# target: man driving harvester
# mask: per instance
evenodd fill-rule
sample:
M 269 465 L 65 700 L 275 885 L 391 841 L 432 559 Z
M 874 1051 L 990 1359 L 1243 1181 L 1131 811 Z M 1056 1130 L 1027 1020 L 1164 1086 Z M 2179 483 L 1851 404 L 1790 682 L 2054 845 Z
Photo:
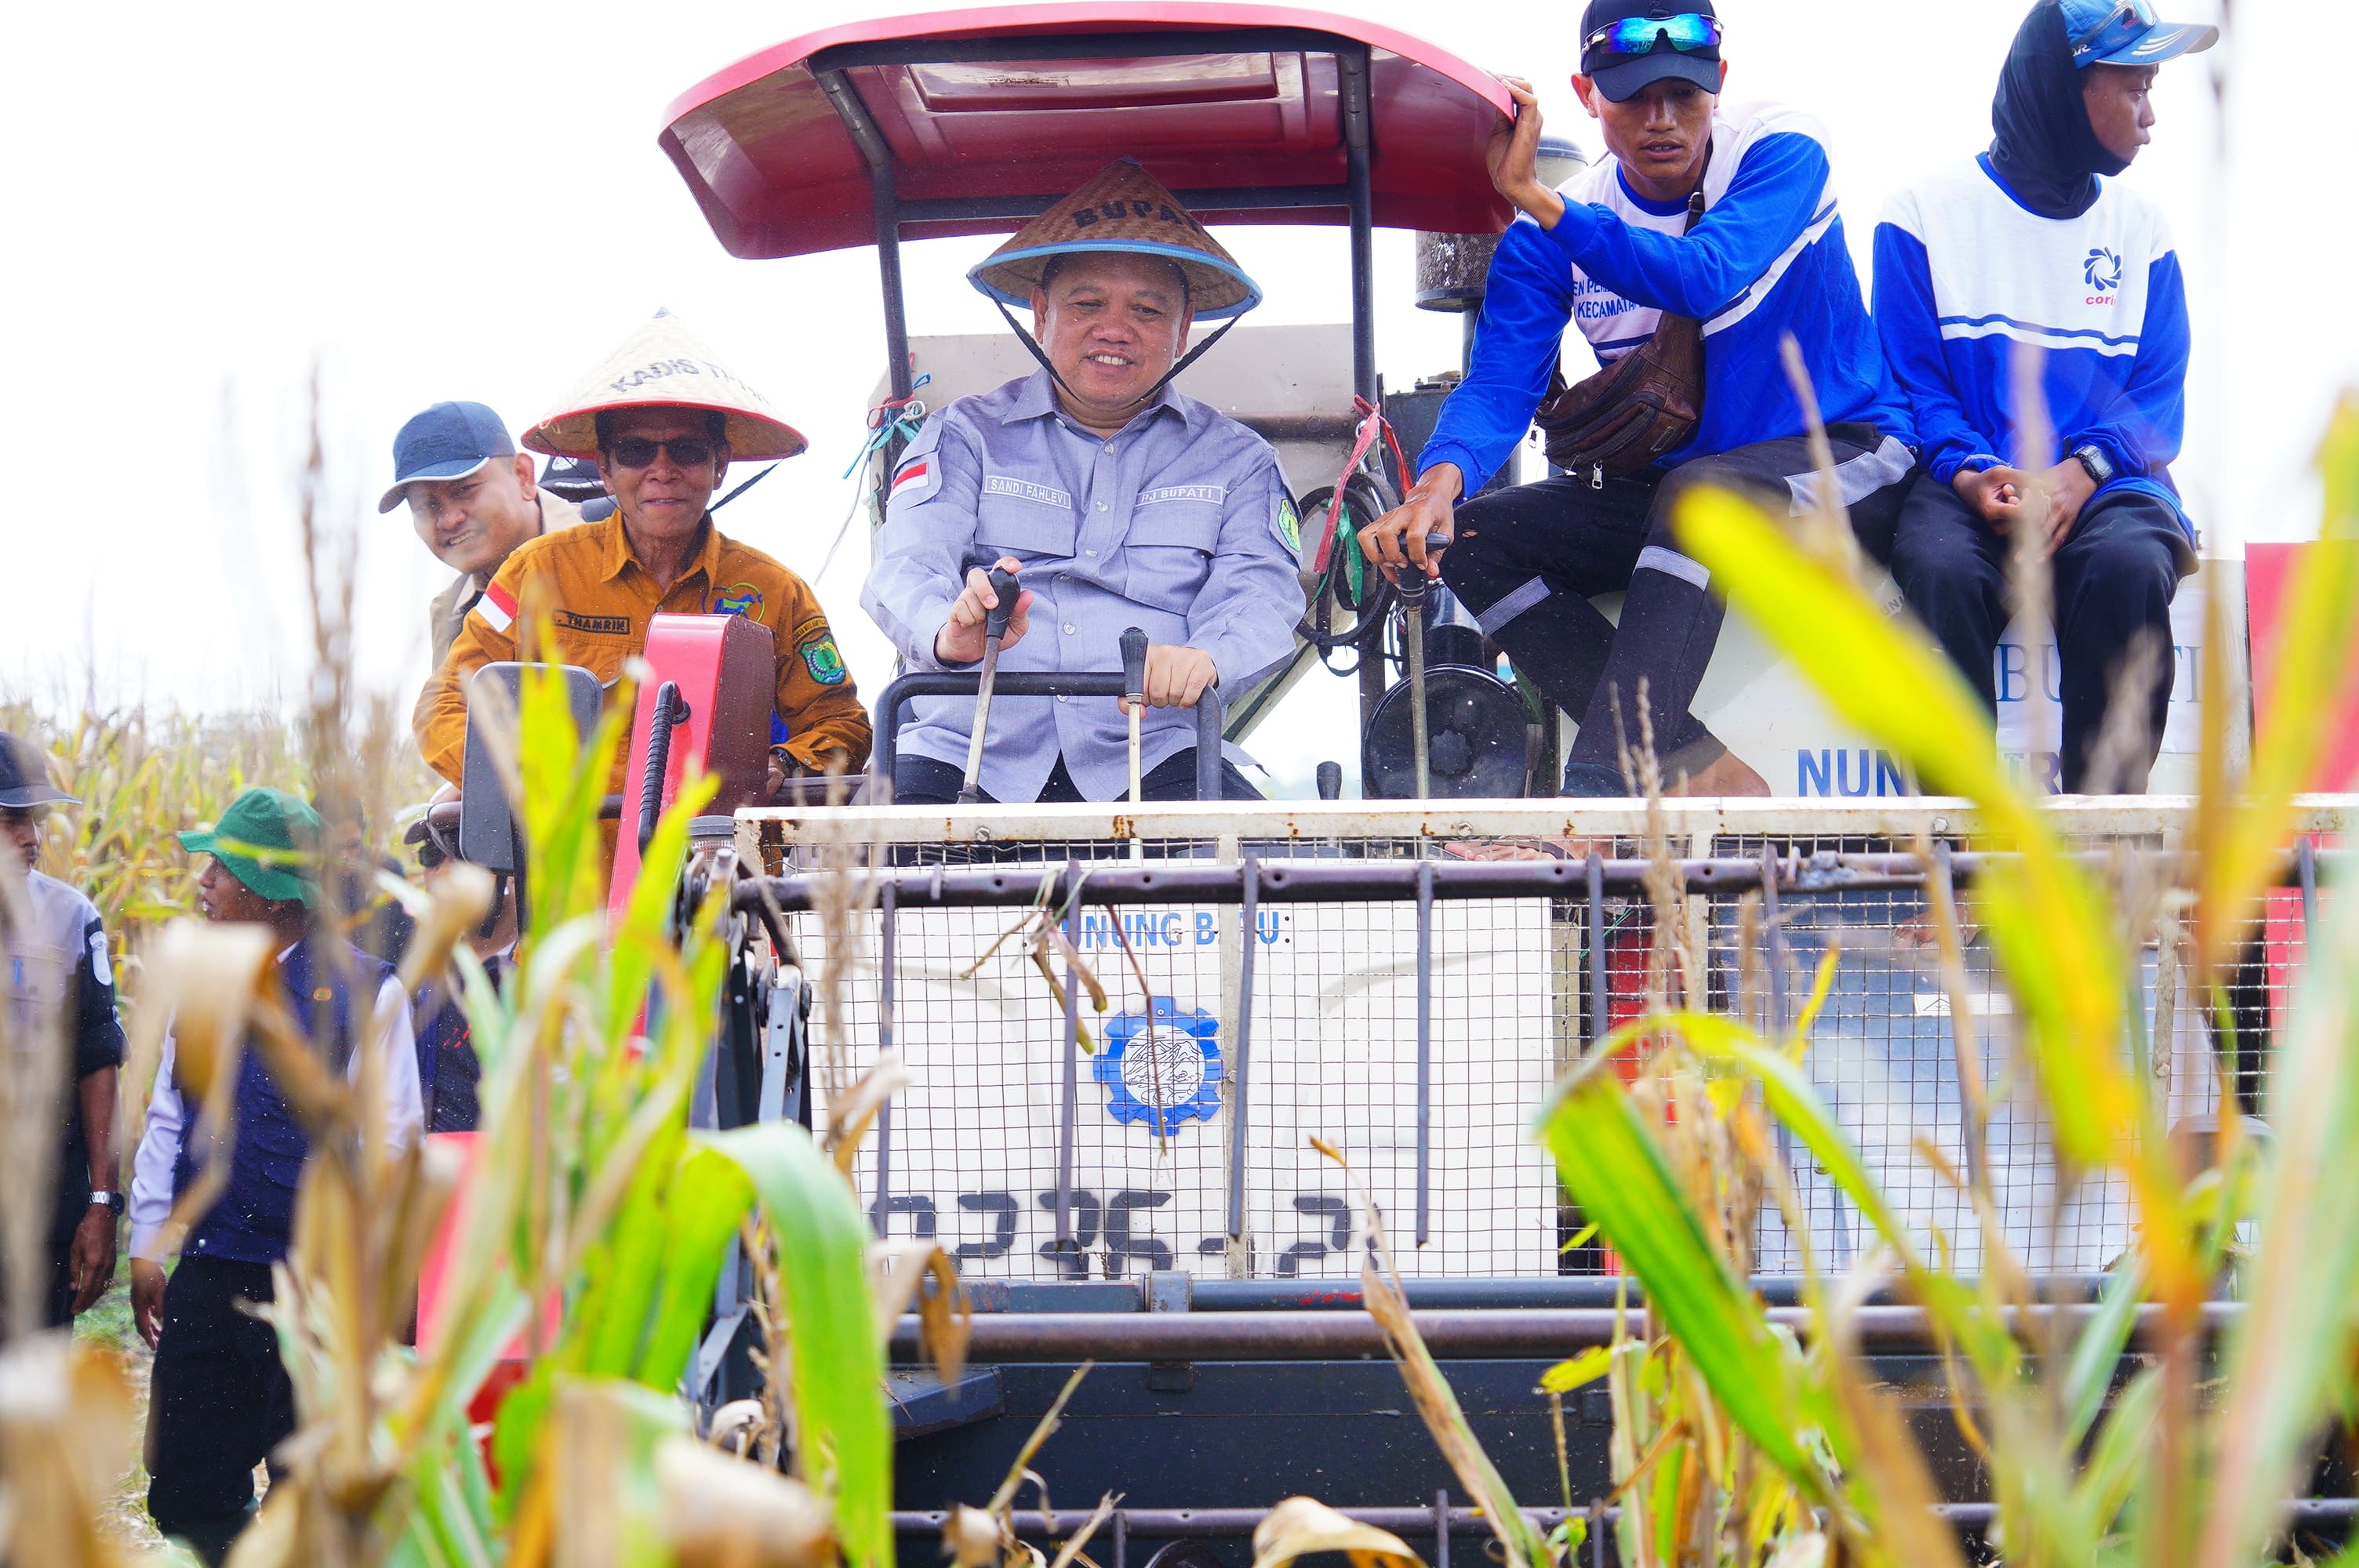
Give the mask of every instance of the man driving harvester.
M 588 668 L 610 687 L 645 646 L 656 613 L 743 615 L 768 628 L 775 642 L 776 667 L 773 783 L 790 773 L 858 770 L 867 758 L 872 730 L 817 599 L 804 580 L 771 557 L 720 535 L 710 515 L 711 499 L 734 457 L 786 459 L 804 449 L 805 440 L 669 315 L 660 313 L 628 339 L 560 409 L 527 433 L 524 444 L 550 456 L 593 458 L 618 510 L 606 520 L 546 534 L 514 551 L 470 611 L 450 654 L 422 693 L 413 724 L 428 763 L 456 784 L 463 763 L 468 679 L 486 664 L 536 656 Z M 551 646 L 523 654 L 518 645 L 546 618 Z
M 1108 672 L 1121 667 L 1125 630 L 1146 632 L 1139 759 L 1142 799 L 1194 798 L 1194 726 L 1180 716 L 1212 684 L 1241 693 L 1291 655 L 1301 611 L 1294 507 L 1273 448 L 1243 425 L 1170 388 L 1170 380 L 1221 334 L 1180 357 L 1195 320 L 1233 320 L 1260 302 L 1260 289 L 1181 205 L 1136 163 L 1121 160 L 1027 225 L 968 275 L 1001 308 L 1029 304 L 1038 341 L 1016 330 L 1043 368 L 986 394 L 961 398 L 931 416 L 897 468 L 863 602 L 913 670 L 966 669 L 984 661 L 996 610 L 1006 616 L 996 648 L 1012 670 Z M 988 747 L 972 747 L 977 705 L 961 697 L 919 700 L 900 740 L 894 799 L 945 806 L 960 796 L 995 802 L 1115 800 L 1131 791 L 1126 720 L 1112 698 L 1006 697 L 986 714 Z M 1223 761 L 1224 796 L 1261 798 L 1230 760 Z M 995 569 L 1012 594 L 1012 605 L 991 584 Z
M 1796 339 L 1829 434 L 1839 495 L 1872 551 L 1882 555 L 1914 466 L 1908 407 L 1886 371 L 1846 246 L 1822 129 L 1794 111 L 1762 105 L 1722 114 L 1721 27 L 1710 1 L 1591 0 L 1582 17 L 1579 96 L 1599 123 L 1608 155 L 1560 196 L 1534 172 L 1541 119 L 1528 86 L 1509 81 L 1519 113 L 1493 131 L 1493 183 L 1520 211 L 1495 252 L 1468 378 L 1446 401 L 1405 503 L 1361 531 L 1363 550 L 1387 568 L 1441 577 L 1526 674 L 1580 723 L 1562 777 L 1566 795 L 1627 795 L 1620 748 L 1639 742 L 1638 687 L 1645 681 L 1656 747 L 1672 794 L 1767 795 L 1767 784 L 1689 712 L 1723 619 L 1704 567 L 1680 551 L 1670 531 L 1671 502 L 1695 481 L 1722 482 L 1799 515 L 1816 495 L 1803 410 L 1781 362 L 1781 341 Z M 1537 415 L 1561 475 L 1457 503 L 1499 470 Z M 1549 394 L 1566 324 L 1576 321 L 1605 368 L 1582 384 Z M 1588 600 L 1625 590 L 1618 628 Z M 1456 537 L 1438 561 L 1427 535 Z

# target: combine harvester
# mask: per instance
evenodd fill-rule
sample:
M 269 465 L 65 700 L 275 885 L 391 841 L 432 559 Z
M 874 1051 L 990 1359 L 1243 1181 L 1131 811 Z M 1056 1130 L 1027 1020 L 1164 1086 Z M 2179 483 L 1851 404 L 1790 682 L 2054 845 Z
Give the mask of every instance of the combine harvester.
M 1508 207 L 1490 191 L 1483 147 L 1509 95 L 1490 75 L 1417 39 L 1345 16 L 1245 5 L 1093 0 L 853 23 L 735 62 L 679 98 L 661 138 L 724 247 L 750 261 L 874 244 L 886 307 L 884 398 L 946 401 L 1028 370 L 1008 341 L 909 338 L 902 292 L 905 240 L 1010 232 L 1121 152 L 1133 155 L 1209 222 L 1347 226 L 1350 318 L 1343 326 L 1254 329 L 1181 384 L 1278 443 L 1303 497 L 1306 614 L 1296 664 L 1263 688 L 1207 698 L 1200 733 L 1241 740 L 1322 661 L 1356 681 L 1364 797 L 1242 805 L 756 807 L 768 649 L 739 649 L 748 622 L 658 616 L 634 726 L 614 898 L 626 896 L 641 836 L 692 764 L 740 784 L 699 827 L 691 884 L 735 883 L 737 962 L 697 1115 L 708 1126 L 813 1115 L 813 979 L 836 964 L 850 1069 L 896 1050 L 911 1076 L 862 1152 L 855 1177 L 879 1235 L 932 1238 L 955 1254 L 977 1314 L 970 1369 L 948 1387 L 916 1365 L 914 1333 L 897 1340 L 897 1521 L 922 1556 L 948 1503 L 988 1497 L 1076 1364 L 1096 1360 L 1038 1465 L 1065 1498 L 1124 1493 L 1102 1561 L 1229 1562 L 1272 1502 L 1306 1492 L 1448 1553 L 1451 1533 L 1475 1528 L 1360 1302 L 1351 1188 L 1308 1139 L 1339 1146 L 1387 1217 L 1409 1299 L 1481 1438 L 1526 1502 L 1557 1499 L 1557 1454 L 1538 1372 L 1611 1332 L 1618 1279 L 1527 1132 L 1551 1079 L 1639 1009 L 1649 930 L 1638 804 L 1549 799 L 1560 736 L 1447 600 L 1409 607 L 1352 558 L 1349 530 L 1388 504 L 1404 479 L 1362 434 L 1361 407 L 1382 409 L 1412 454 L 1452 376 L 1388 393 L 1375 373 L 1373 229 L 1418 231 L 1420 304 L 1471 312 Z M 1708 952 L 1714 1004 L 1786 1026 L 1830 943 L 1844 949 L 1808 1068 L 1904 1212 L 1976 1250 L 1972 1217 L 1910 1147 L 1921 1133 L 1962 1164 L 1962 1095 L 1948 1004 L 1915 934 L 1929 876 L 1972 878 L 1973 853 L 1919 862 L 1918 834 L 1971 842 L 1971 806 L 1910 795 L 1898 768 L 1838 726 L 1789 670 L 1732 619 L 1698 708 L 1782 796 L 1666 803 L 1687 921 Z M 2129 1245 L 2130 1203 L 2118 1181 L 2087 1180 L 2061 1205 L 2041 1128 L 2001 1108 L 1989 1133 L 2003 1219 L 2017 1250 L 2060 1290 L 2082 1290 Z M 2314 798 L 2302 819 L 2298 876 L 2237 978 L 2241 1100 L 2261 1104 L 2275 1026 L 2311 907 L 2311 837 L 2345 827 L 2349 797 Z M 2220 1115 L 2210 1034 L 2176 992 L 2178 957 L 2147 945 L 2138 1006 L 2165 1023 L 2149 1057 L 2177 1124 Z M 1953 1499 L 1979 1496 L 1919 1317 L 1896 1307 L 1869 1346 L 1880 1379 L 1900 1387 Z M 1081 1012 L 1070 967 L 1061 1008 L 1014 946 L 969 973 L 995 938 L 1042 908 L 1114 996 L 1103 1019 Z M 2166 795 L 2060 801 L 2060 823 L 2086 844 L 2160 845 L 2184 827 L 2186 800 Z M 744 1279 L 729 1271 L 694 1380 L 709 1404 L 749 1389 Z M 1870 1240 L 1859 1217 L 1806 1159 L 1792 1169 L 1821 1258 L 1843 1267 Z M 1610 1491 L 1603 1385 L 1567 1409 L 1575 1497 Z M 864 862 L 855 953 L 827 950 L 822 851 Z M 2006 1001 L 1980 945 L 1969 951 L 1989 1088 L 2008 1073 Z M 471 858 L 514 869 L 513 834 L 495 789 L 468 791 L 462 838 Z M 998 702 L 1113 700 L 1120 676 L 1001 676 Z M 887 686 L 875 707 L 880 777 L 908 698 L 974 689 L 975 676 L 923 675 Z M 2008 743 L 2045 731 L 2036 638 L 2016 643 Z M 1755 1238 L 1764 1295 L 1791 1304 L 1799 1261 L 1773 1210 Z M 2192 728 L 2174 722 L 2156 787 L 2189 787 Z M 1759 984 L 1740 976 L 1739 900 L 1759 899 Z M 2173 711 L 2191 710 L 2199 639 L 2188 632 Z M 1470 849 L 1504 839 L 1543 849 L 1527 860 L 1471 863 Z M 2211 563 L 2180 596 L 2188 628 L 2223 574 Z M 1577 838 L 1605 852 L 1560 860 L 1544 847 Z

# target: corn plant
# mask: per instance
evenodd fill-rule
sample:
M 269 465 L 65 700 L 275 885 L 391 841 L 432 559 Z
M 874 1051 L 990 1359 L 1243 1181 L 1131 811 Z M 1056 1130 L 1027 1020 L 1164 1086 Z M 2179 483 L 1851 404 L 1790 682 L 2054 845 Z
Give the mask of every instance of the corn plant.
M 1923 1460 L 1851 1357 L 1850 1307 L 1886 1274 L 1926 1314 L 1958 1388 L 1957 1421 L 1985 1466 L 2000 1512 L 1995 1535 L 2009 1563 L 2184 1564 L 2229 1568 L 2264 1560 L 2320 1423 L 2350 1409 L 2359 1255 L 2359 1037 L 2353 1020 L 2359 910 L 2343 900 L 2313 956 L 2273 1081 L 2297 1089 L 2270 1108 L 2275 1138 L 2265 1152 L 2232 1115 L 2211 1168 L 2199 1170 L 2129 1066 L 2125 959 L 2143 937 L 2122 897 L 2068 853 L 2052 825 L 2000 766 L 1988 719 L 1927 637 L 1882 615 L 1854 580 L 1848 560 L 1802 529 L 1798 539 L 1737 496 L 1699 491 L 1676 518 L 1684 545 L 1844 719 L 1913 767 L 1930 788 L 1973 800 L 1987 847 L 2006 850 L 1978 884 L 1974 906 L 2009 989 L 2038 1098 L 2067 1171 L 2118 1170 L 2137 1204 L 2137 1240 L 2076 1340 L 2038 1312 L 1980 1183 L 1945 1167 L 1979 1217 L 1985 1267 L 1971 1281 L 1949 1268 L 1951 1238 L 1906 1224 L 1803 1071 L 1810 1008 L 1788 1039 L 1771 1040 L 1734 1019 L 1664 1007 L 1626 1026 L 1557 1086 L 1537 1122 L 1569 1190 L 1646 1288 L 1646 1339 L 1565 1368 L 1560 1384 L 1613 1373 L 1625 1562 L 1759 1563 L 1804 1516 L 1847 1561 L 1958 1562 L 1956 1541 L 1925 1509 L 1934 1496 Z M 2327 438 L 2322 540 L 2294 593 L 2272 715 L 2246 780 L 2227 777 L 2224 704 L 2206 703 L 2202 800 L 2188 840 L 2195 979 L 2225 1021 L 2220 961 L 2252 911 L 2290 832 L 2289 800 L 2313 771 L 2359 611 L 2359 404 L 2345 403 Z M 1811 1330 L 1806 1342 L 1776 1328 L 1732 1260 L 1748 1178 L 1779 1202 L 1802 1247 Z M 1786 1127 L 1875 1230 L 1883 1250 L 1850 1280 L 1818 1274 L 1772 1133 Z M 2246 1304 L 2225 1337 L 2221 1383 L 2201 1389 L 2204 1306 L 2242 1223 L 2258 1232 Z M 2151 1363 L 2117 1391 L 2109 1388 L 2144 1304 L 2152 1307 Z M 1646 1041 L 1655 1051 L 1634 1085 L 1613 1068 L 1614 1054 Z M 1935 911 L 1954 961 L 1956 924 L 1945 906 Z

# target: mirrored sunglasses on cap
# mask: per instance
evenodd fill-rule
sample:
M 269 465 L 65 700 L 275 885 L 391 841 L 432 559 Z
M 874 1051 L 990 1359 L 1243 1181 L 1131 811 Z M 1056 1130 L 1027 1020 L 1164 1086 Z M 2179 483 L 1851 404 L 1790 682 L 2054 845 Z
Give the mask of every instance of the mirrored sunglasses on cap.
M 625 438 L 613 440 L 606 449 L 607 455 L 616 466 L 632 469 L 646 468 L 653 463 L 658 451 L 666 451 L 674 463 L 684 468 L 698 467 L 710 461 L 715 454 L 714 442 L 703 438 L 682 438 L 661 441 L 639 438 Z
M 2076 63 L 2093 57 L 2101 58 L 2133 44 L 2147 31 L 2162 24 L 2150 0 L 2123 0 L 2103 22 L 2073 40 L 2072 50 Z
M 1666 17 L 1634 17 L 1620 19 L 1589 36 L 1582 44 L 1584 54 L 1600 51 L 1607 55 L 1633 57 L 1653 53 L 1659 42 L 1668 42 L 1672 49 L 1685 52 L 1717 47 L 1723 36 L 1722 25 L 1716 17 L 1697 13 L 1686 13 Z

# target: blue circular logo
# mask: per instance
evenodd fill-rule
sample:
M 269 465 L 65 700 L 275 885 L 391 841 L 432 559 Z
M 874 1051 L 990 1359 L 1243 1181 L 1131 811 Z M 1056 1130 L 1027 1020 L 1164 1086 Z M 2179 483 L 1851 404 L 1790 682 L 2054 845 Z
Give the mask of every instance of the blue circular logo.
M 1093 1078 L 1109 1088 L 1107 1114 L 1120 1123 L 1146 1121 L 1158 1135 L 1166 1135 L 1189 1118 L 1208 1122 L 1219 1109 L 1223 1061 L 1217 1041 L 1218 1020 L 1201 1010 L 1180 1011 L 1169 997 L 1152 997 L 1147 1012 L 1126 1012 L 1107 1022 L 1104 1048 L 1091 1065 Z

